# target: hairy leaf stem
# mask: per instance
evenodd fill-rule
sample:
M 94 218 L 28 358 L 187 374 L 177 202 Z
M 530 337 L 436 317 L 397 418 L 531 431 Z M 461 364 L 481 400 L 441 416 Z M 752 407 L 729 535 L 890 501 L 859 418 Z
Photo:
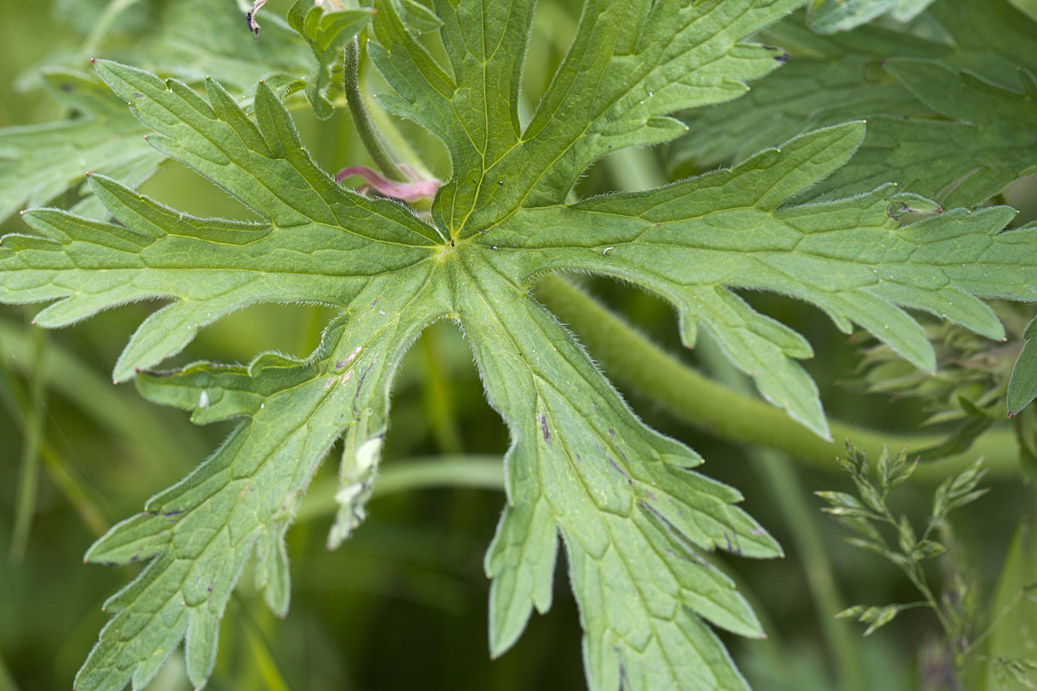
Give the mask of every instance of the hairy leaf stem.
M 838 470 L 835 460 L 844 440 L 850 440 L 873 458 L 878 458 L 884 446 L 894 450 L 907 447 L 909 454 L 930 447 L 943 440 L 938 435 L 883 433 L 836 421 L 830 421 L 833 442 L 818 437 L 780 410 L 757 398 L 739 393 L 704 376 L 647 339 L 618 316 L 562 277 L 548 276 L 538 281 L 536 296 L 576 334 L 613 380 L 620 385 L 644 394 L 676 418 L 710 434 L 738 444 L 748 444 L 782 451 L 797 461 L 822 470 Z M 966 468 L 980 455 L 986 459 L 985 466 L 991 474 L 1004 476 L 1017 472 L 1015 446 L 1009 429 L 996 428 L 978 438 L 970 450 L 919 467 L 914 477 L 931 481 L 939 481 Z
M 375 163 L 385 176 L 391 180 L 404 181 L 409 179 L 395 162 L 385 146 L 366 109 L 359 83 L 360 46 L 358 37 L 346 44 L 344 54 L 344 85 L 347 102 L 359 136 L 364 146 Z

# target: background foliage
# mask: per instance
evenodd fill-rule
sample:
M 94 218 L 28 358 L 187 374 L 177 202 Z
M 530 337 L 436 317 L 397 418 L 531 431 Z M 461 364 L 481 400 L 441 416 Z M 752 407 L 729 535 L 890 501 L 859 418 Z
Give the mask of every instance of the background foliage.
M 362 530 L 335 552 L 323 549 L 332 515 L 319 501 L 321 490 L 333 486 L 334 464 L 327 463 L 289 536 L 294 598 L 287 621 L 277 622 L 243 578 L 222 627 L 220 656 L 208 689 L 404 688 L 567 689 L 584 685 L 575 609 L 561 568 L 551 614 L 535 618 L 513 651 L 491 664 L 487 656 L 483 555 L 500 511 L 499 479 L 466 476 L 487 489 L 451 487 L 396 494 L 385 478 Z M 144 498 L 182 477 L 226 435 L 230 425 L 194 427 L 176 410 L 142 403 L 135 389 L 110 384 L 111 367 L 128 334 L 152 309 L 133 304 L 58 333 L 25 328 L 29 311 L 3 307 L 0 316 L 0 548 L 0 581 L 5 593 L 0 619 L 0 690 L 66 688 L 107 617 L 99 606 L 132 572 L 81 565 L 82 552 L 114 521 L 138 511 Z M 832 617 L 849 604 L 906 602 L 916 598 L 898 570 L 845 543 L 837 523 L 822 520 L 812 490 L 851 489 L 836 466 L 815 468 L 723 441 L 674 419 L 661 402 L 629 388 L 631 404 L 653 427 L 688 443 L 709 460 L 708 474 L 741 489 L 748 509 L 786 546 L 785 561 L 725 561 L 765 622 L 767 641 L 724 640 L 756 689 L 916 688 L 928 680 L 925 641 L 939 637 L 935 621 L 922 610 L 907 613 L 862 641 L 861 626 Z M 0 25 L 0 126 L 45 122 L 84 108 L 126 130 L 126 144 L 113 150 L 116 177 L 131 181 L 148 179 L 156 162 L 138 141 L 143 129 L 104 93 L 91 105 L 48 98 L 38 67 L 52 64 L 88 73 L 89 45 L 106 2 L 3 3 Z M 814 310 L 778 297 L 754 296 L 753 301 L 809 338 L 820 356 L 807 363 L 831 418 L 900 434 L 935 416 L 948 436 L 961 428 L 960 396 L 975 392 L 981 411 L 991 384 L 949 355 L 936 383 L 875 374 L 883 353 L 870 351 L 872 368 L 856 372 L 859 350 Z M 505 428 L 487 405 L 466 346 L 453 326 L 442 324 L 429 329 L 408 356 L 396 382 L 385 472 L 407 459 L 502 453 L 508 444 Z M 1032 536 L 1034 492 L 1010 449 L 1006 458 L 990 458 L 989 495 L 951 517 L 955 546 L 932 576 L 949 584 L 959 572 L 978 594 L 973 616 L 979 629 L 1037 577 Z M 190 58 L 195 15 L 176 15 L 191 3 L 137 2 L 119 15 L 107 34 L 104 54 L 155 69 L 176 63 L 194 66 L 186 78 L 198 78 L 217 61 L 238 89 L 247 88 L 266 67 L 295 59 L 255 43 L 240 26 L 213 24 L 207 54 Z M 253 306 L 204 330 L 174 364 L 204 359 L 247 362 L 257 350 L 275 349 L 301 356 L 311 351 L 329 314 L 317 307 Z M 682 152 L 633 151 L 595 165 L 580 185 L 581 194 L 641 187 L 724 163 L 723 157 L 695 160 L 693 141 Z M 691 353 L 682 350 L 670 307 L 643 293 L 596 280 L 586 287 L 669 351 L 720 376 L 707 346 Z M 534 98 L 553 74 L 574 25 L 578 2 L 541 2 L 524 86 Z M 165 203 L 194 213 L 232 217 L 242 213 L 224 194 L 175 162 L 165 162 L 142 188 Z M 300 110 L 294 113 L 308 147 L 329 171 L 355 162 L 360 148 L 345 112 L 325 123 Z M 896 510 L 924 519 L 938 473 L 903 485 Z M 442 178 L 447 174 L 444 152 L 427 137 L 403 124 L 424 161 Z M 26 137 L 23 144 L 53 160 L 54 178 L 81 174 L 72 156 Z M 1008 190 L 1008 201 L 1023 210 L 1017 225 L 1037 216 L 1032 179 Z M 158 689 L 190 688 L 175 660 L 152 686 Z M 1020 645 L 1020 625 L 1002 621 L 991 641 Z M 38 485 L 24 480 L 24 457 L 39 457 Z M 1 215 L 48 198 L 27 198 L 0 209 Z M 16 529 L 31 496 L 31 531 Z M 0 224 L 0 234 L 22 229 L 16 215 Z M 263 12 L 283 15 L 287 4 L 271 2 Z M 84 145 L 90 141 L 91 123 L 80 123 Z M 266 23 L 264 39 L 278 36 L 275 23 Z M 793 130 L 745 151 L 784 140 Z M 1018 338 L 1029 315 L 1018 313 Z M 730 107 L 747 109 L 745 98 Z

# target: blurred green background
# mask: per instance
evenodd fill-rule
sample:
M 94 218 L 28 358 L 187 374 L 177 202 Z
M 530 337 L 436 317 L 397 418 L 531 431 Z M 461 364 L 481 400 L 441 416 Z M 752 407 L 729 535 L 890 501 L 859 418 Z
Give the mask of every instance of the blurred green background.
M 440 488 L 382 494 L 372 501 L 366 523 L 344 547 L 329 553 L 323 545 L 333 516 L 317 504 L 304 505 L 304 516 L 288 534 L 293 600 L 284 622 L 271 615 L 244 577 L 224 619 L 217 667 L 208 689 L 584 689 L 579 622 L 560 560 L 553 611 L 534 618 L 516 647 L 496 662 L 487 657 L 486 611 L 488 588 L 481 564 L 505 497 L 498 489 Z M 180 479 L 220 443 L 230 426 L 192 427 L 183 413 L 143 402 L 131 385 L 112 386 L 110 371 L 127 338 L 155 305 L 135 303 L 55 333 L 29 327 L 33 308 L 0 307 L 0 691 L 67 688 L 107 619 L 100 605 L 135 573 L 81 563 L 86 548 L 109 526 L 141 509 L 146 498 Z M 630 394 L 631 404 L 651 425 L 690 444 L 707 459 L 705 472 L 742 490 L 748 510 L 784 544 L 787 558 L 766 563 L 718 557 L 749 595 L 770 636 L 764 642 L 725 637 L 743 671 L 757 689 L 919 688 L 919 650 L 938 633 L 931 615 L 919 609 L 863 640 L 860 625 L 831 621 L 836 606 L 916 600 L 906 579 L 879 558 L 843 544 L 841 528 L 821 514 L 813 490 L 848 487 L 842 474 L 803 470 L 787 459 L 758 456 L 669 418 L 644 396 Z M 450 323 L 429 330 L 408 354 L 396 383 L 384 471 L 415 460 L 434 465 L 459 454 L 501 456 L 508 445 L 507 431 L 486 402 L 464 340 Z M 56 54 L 74 57 L 101 3 L 61 1 L 28 3 L 0 0 L 0 127 L 58 119 L 65 114 L 36 87 L 35 72 Z M 819 311 L 773 296 L 752 296 L 753 304 L 808 336 L 819 356 L 809 363 L 830 416 L 890 432 L 910 430 L 927 416 L 917 402 L 855 392 L 840 383 L 854 376 L 858 353 Z M 303 356 L 316 345 L 328 311 L 304 306 L 260 306 L 234 315 L 205 330 L 170 366 L 202 359 L 245 363 L 261 350 L 273 349 Z M 984 593 L 994 590 L 1016 524 L 1035 507 L 1033 489 L 1009 474 L 991 480 L 992 493 L 956 517 L 957 557 Z M 586 287 L 666 348 L 693 364 L 695 355 L 680 347 L 673 310 L 649 295 L 612 283 L 587 280 Z M 143 190 L 176 208 L 203 215 L 242 216 L 247 213 L 221 191 L 175 162 L 166 162 Z M 578 13 L 577 1 L 541 3 L 524 84 L 531 100 L 547 86 Z M 319 123 L 300 108 L 295 113 L 304 141 L 328 170 L 366 161 L 343 108 L 330 122 Z M 641 151 L 595 165 L 580 185 L 584 194 L 629 186 L 631 169 L 661 176 L 654 152 Z M 403 126 L 430 167 L 442 177 L 448 174 L 442 150 L 426 136 Z M 919 483 L 905 488 L 901 510 L 924 519 L 933 486 Z M 190 689 L 176 656 L 150 688 L 159 690 Z M 33 429 L 39 431 L 37 482 L 19 472 Z M 19 537 L 13 528 L 27 493 L 35 498 L 30 531 Z M 148 26 L 147 2 L 124 16 L 127 31 Z M 337 459 L 334 450 L 315 483 L 325 490 L 333 482 Z M 834 655 L 833 626 L 853 642 L 853 650 Z M 1032 186 L 1013 192 L 1033 216 Z M 16 217 L 0 225 L 0 234 L 26 230 Z M 263 12 L 283 14 L 287 3 L 271 1 Z

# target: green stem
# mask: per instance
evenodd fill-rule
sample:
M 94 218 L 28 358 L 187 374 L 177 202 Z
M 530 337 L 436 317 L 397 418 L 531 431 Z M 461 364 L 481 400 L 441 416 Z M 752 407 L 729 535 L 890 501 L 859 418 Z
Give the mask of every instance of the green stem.
M 77 474 L 72 464 L 55 450 L 45 438 L 41 438 L 39 444 L 39 455 L 51 480 L 74 508 L 92 533 L 99 536 L 107 532 L 109 526 L 101 512 L 99 498 L 89 496 L 88 486 Z M 11 366 L 5 358 L 0 357 L 0 401 L 9 411 L 19 427 L 27 448 L 33 433 L 31 427 L 33 423 L 30 405 L 30 395 L 21 390 Z M 47 349 L 47 367 L 43 375 L 43 387 L 49 389 L 53 380 L 47 373 L 54 365 L 55 348 L 50 344 Z M 7 351 L 11 341 L 4 339 L 0 329 L 0 349 Z M 27 343 L 35 337 L 30 335 L 25 339 Z
M 503 463 L 500 455 L 448 455 L 423 460 L 397 461 L 384 466 L 374 486 L 372 498 L 394 493 L 422 489 L 449 487 L 453 488 L 464 487 L 502 491 L 504 487 Z M 309 490 L 296 515 L 296 524 L 334 513 L 337 507 L 334 497 L 339 488 L 337 479 L 330 478 L 322 481 L 315 481 Z
M 358 38 L 354 38 L 351 42 L 347 43 L 344 53 L 344 86 L 348 105 L 359 136 L 370 156 L 387 179 L 398 181 L 406 181 L 410 179 L 399 168 L 386 148 L 366 109 L 359 83 L 359 73 L 360 51 Z
M 457 412 L 453 388 L 446 370 L 442 326 L 438 324 L 425 330 L 420 340 L 421 351 L 424 358 L 424 373 L 422 394 L 426 418 L 428 421 L 439 451 L 446 455 L 454 455 L 463 453 L 463 444 L 457 421 Z
M 935 595 L 929 587 L 922 569 L 918 564 L 914 563 L 912 567 L 903 569 L 909 578 L 925 599 L 928 606 L 934 613 L 945 635 L 947 645 L 953 656 L 956 670 L 960 673 L 964 665 L 964 658 L 962 649 L 959 643 L 959 635 L 946 615 Z
M 827 471 L 838 470 L 834 460 L 842 451 L 842 443 L 848 439 L 873 458 L 878 458 L 884 446 L 894 450 L 906 447 L 911 454 L 941 442 L 943 437 L 923 434 L 901 434 L 877 432 L 837 421 L 829 422 L 834 442 L 821 439 L 778 409 L 755 397 L 739 393 L 704 376 L 652 343 L 619 317 L 564 279 L 557 276 L 545 276 L 538 284 L 536 292 L 538 299 L 572 329 L 615 382 L 652 398 L 653 402 L 678 419 L 715 436 L 732 442 L 782 451 L 798 462 Z M 936 462 L 920 465 L 914 477 L 931 481 L 938 481 L 967 468 L 980 455 L 986 459 L 985 466 L 992 475 L 1006 476 L 1018 473 L 1013 436 L 1007 428 L 996 428 L 978 438 L 970 450 Z
M 26 401 L 23 444 L 20 464 L 16 511 L 11 548 L 11 556 L 19 560 L 23 557 L 27 546 L 35 510 L 39 479 L 39 461 L 45 417 L 44 413 L 46 390 L 44 383 L 44 359 L 46 355 L 46 336 L 42 329 L 32 329 L 32 359 L 28 366 L 29 386 L 29 394 Z
M 101 42 L 111 28 L 118 16 L 140 0 L 112 0 L 94 24 L 84 44 L 84 52 L 91 58 L 98 49 Z

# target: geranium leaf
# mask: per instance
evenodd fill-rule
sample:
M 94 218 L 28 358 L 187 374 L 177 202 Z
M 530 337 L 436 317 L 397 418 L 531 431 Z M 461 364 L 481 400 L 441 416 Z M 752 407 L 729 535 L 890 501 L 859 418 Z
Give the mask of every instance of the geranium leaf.
M 921 202 L 885 186 L 855 197 L 805 205 L 793 201 L 846 164 L 866 134 L 861 121 L 828 127 L 755 154 L 736 167 L 651 190 L 571 201 L 572 186 L 589 165 L 612 150 L 662 142 L 684 131 L 670 112 L 736 97 L 744 84 L 782 64 L 784 51 L 741 41 L 797 7 L 796 0 L 586 2 L 575 41 L 527 127 L 517 117 L 518 92 L 534 2 L 435 1 L 447 65 L 439 64 L 392 1 L 377 1 L 370 52 L 395 93 L 382 102 L 441 136 L 451 156 L 452 176 L 439 190 L 429 214 L 346 190 L 313 162 L 275 90 L 262 81 L 255 88 L 251 114 L 213 79 L 199 93 L 183 82 L 102 60 L 97 71 L 149 130 L 150 144 L 210 179 L 257 214 L 254 223 L 204 219 L 175 211 L 107 177 L 91 176 L 92 189 L 113 217 L 108 223 L 49 208 L 28 211 L 24 218 L 37 233 L 7 235 L 0 246 L 0 302 L 50 302 L 36 322 L 57 327 L 133 300 L 170 300 L 140 326 L 115 366 L 116 380 L 132 378 L 152 400 L 191 410 L 195 422 L 241 419 L 226 443 L 191 475 L 147 502 L 145 512 L 116 526 L 88 552 L 88 560 L 110 563 L 149 562 L 138 578 L 108 602 L 113 616 L 76 680 L 78 690 L 142 687 L 183 640 L 190 681 L 202 687 L 213 666 L 219 619 L 245 563 L 256 554 L 256 578 L 274 612 L 286 611 L 289 591 L 283 537 L 313 471 L 336 440 L 345 439 L 336 521 L 328 540 L 333 547 L 359 525 L 377 473 L 393 374 L 410 343 L 432 322 L 449 318 L 465 330 L 490 402 L 509 426 L 512 442 L 505 457 L 508 501 L 486 560 L 491 586 L 491 650 L 499 655 L 515 641 L 533 609 L 547 610 L 560 535 L 583 625 L 585 666 L 591 689 L 745 688 L 745 682 L 711 627 L 761 637 L 761 625 L 732 582 L 702 555 L 717 548 L 746 557 L 777 557 L 778 544 L 738 506 L 740 493 L 698 473 L 699 454 L 643 425 L 561 324 L 530 296 L 530 287 L 543 273 L 579 270 L 620 278 L 646 287 L 678 307 L 685 344 L 693 346 L 698 324 L 712 332 L 734 364 L 753 376 L 762 393 L 819 434 L 828 434 L 815 385 L 794 360 L 811 356 L 810 344 L 787 326 L 755 310 L 738 291 L 767 290 L 810 301 L 847 331 L 859 323 L 919 367 L 933 367 L 933 351 L 907 309 L 931 311 L 988 337 L 1001 337 L 1002 325 L 977 296 L 1037 300 L 1037 228 L 1001 232 L 1013 213 L 1004 207 L 947 211 L 907 226 L 898 219 L 905 206 Z M 261 353 L 247 367 L 200 363 L 170 372 L 153 371 L 206 324 L 254 302 L 324 303 L 337 311 L 316 351 L 305 360 Z

